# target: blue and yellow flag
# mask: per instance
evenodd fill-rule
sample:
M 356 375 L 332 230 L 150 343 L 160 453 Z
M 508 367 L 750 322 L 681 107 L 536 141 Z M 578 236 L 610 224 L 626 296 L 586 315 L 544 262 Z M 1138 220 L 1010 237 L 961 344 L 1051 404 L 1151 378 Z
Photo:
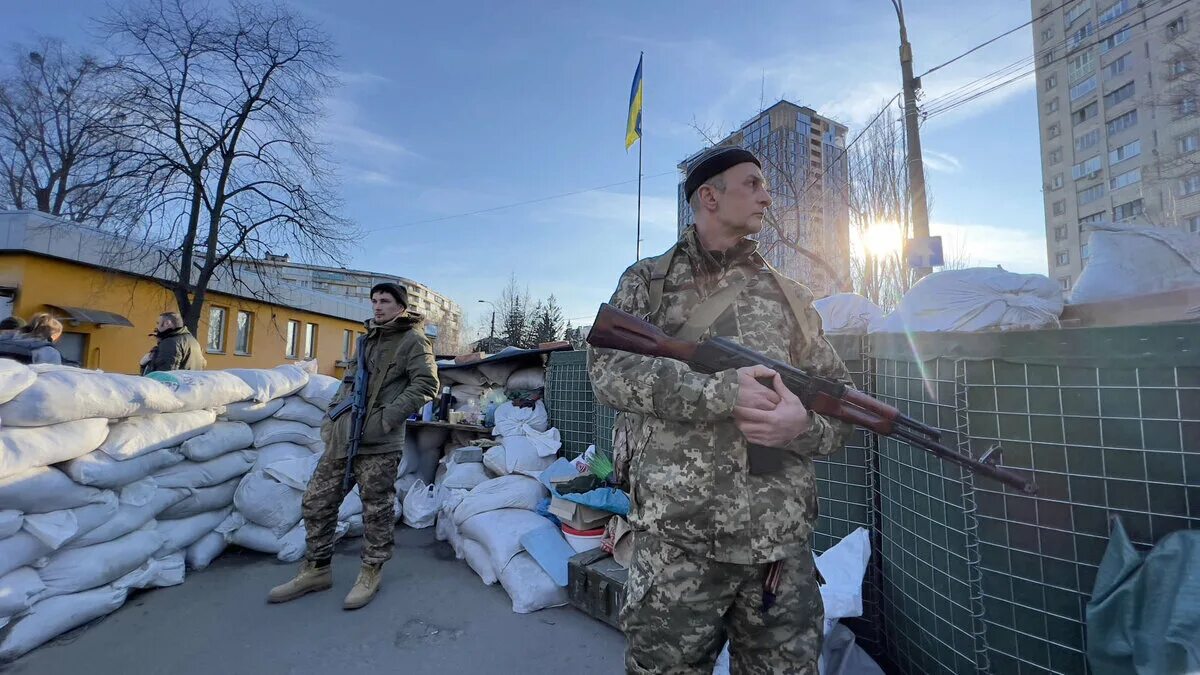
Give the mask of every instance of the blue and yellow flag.
M 634 142 L 641 138 L 642 130 L 641 125 L 643 92 L 642 87 L 642 56 L 639 56 L 639 61 L 632 85 L 631 90 L 627 123 L 626 142 L 626 150 L 630 148 Z

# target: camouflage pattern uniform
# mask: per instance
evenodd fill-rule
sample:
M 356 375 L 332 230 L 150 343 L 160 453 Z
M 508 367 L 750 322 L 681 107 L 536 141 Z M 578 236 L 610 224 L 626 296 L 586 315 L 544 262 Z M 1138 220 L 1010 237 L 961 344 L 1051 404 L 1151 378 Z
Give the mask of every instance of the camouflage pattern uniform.
M 731 418 L 738 393 L 737 373 L 730 370 L 711 375 L 694 372 L 683 362 L 594 348 L 590 355 L 590 374 L 598 402 L 644 416 L 644 423 L 628 432 L 632 453 L 629 481 L 632 505 L 630 520 L 637 534 L 622 620 L 629 642 L 627 668 L 636 673 L 709 673 L 726 637 L 730 638 L 734 672 L 815 673 L 821 638 L 822 606 L 812 570 L 810 539 L 818 513 L 812 458 L 842 449 L 853 427 L 815 414 L 811 429 L 783 448 L 784 468 L 762 476 L 748 473 L 747 442 Z M 847 370 L 823 336 L 809 289 L 771 273 L 750 239 L 721 254 L 704 251 L 693 228 L 689 228 L 677 244 L 658 311 L 648 317 L 650 278 L 657 259 L 641 260 L 624 272 L 610 303 L 675 335 L 686 323 L 691 309 L 744 273 L 751 280 L 730 307 L 704 336 L 726 336 L 765 355 L 849 383 Z M 762 586 L 769 562 L 786 560 L 775 606 L 763 613 Z M 803 321 L 797 318 L 777 280 L 788 283 L 803 308 Z
M 423 322 L 420 314 L 408 313 L 382 326 L 368 320 L 365 354 L 368 372 L 367 414 L 358 453 L 353 463 L 354 482 L 358 484 L 363 505 L 364 539 L 363 564 L 378 565 L 391 558 L 395 525 L 395 483 L 404 441 L 405 420 L 433 397 L 439 387 L 431 344 L 417 328 Z M 323 566 L 332 557 L 338 510 L 346 495 L 343 484 L 353 413 L 348 411 L 336 420 L 325 418 L 321 432 L 326 449 L 307 487 L 302 504 L 306 530 L 307 560 Z M 342 384 L 332 400 L 331 410 L 353 394 L 356 364 L 353 360 L 346 368 Z

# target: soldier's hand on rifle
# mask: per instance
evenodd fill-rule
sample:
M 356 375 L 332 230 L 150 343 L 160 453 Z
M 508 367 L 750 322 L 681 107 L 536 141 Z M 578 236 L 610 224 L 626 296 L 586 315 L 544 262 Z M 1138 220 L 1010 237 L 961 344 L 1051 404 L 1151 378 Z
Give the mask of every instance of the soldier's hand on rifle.
M 775 374 L 773 379 L 774 391 L 780 402 L 772 409 L 766 410 L 740 406 L 741 397 L 739 394 L 739 405 L 735 406 L 734 415 L 736 425 L 750 443 L 775 448 L 783 447 L 810 429 L 812 421 L 807 409 L 797 396 L 786 387 L 779 375 Z M 739 378 L 742 370 L 753 369 L 739 369 Z
M 774 410 L 780 401 L 780 396 L 774 389 L 763 384 L 760 379 L 769 379 L 778 377 L 775 371 L 761 365 L 737 368 L 739 389 L 735 408 L 747 408 L 765 411 Z

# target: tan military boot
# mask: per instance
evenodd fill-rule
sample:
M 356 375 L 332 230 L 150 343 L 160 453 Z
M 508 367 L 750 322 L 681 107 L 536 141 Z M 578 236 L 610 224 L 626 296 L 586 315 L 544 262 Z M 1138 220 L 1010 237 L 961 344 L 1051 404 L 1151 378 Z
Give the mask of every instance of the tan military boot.
M 363 564 L 355 584 L 344 600 L 344 609 L 351 610 L 361 608 L 370 602 L 378 591 L 380 583 L 382 565 Z
M 297 575 L 291 580 L 272 589 L 269 594 L 269 602 L 276 603 L 291 601 L 308 593 L 326 590 L 332 588 L 332 577 L 331 566 L 327 563 L 320 567 L 309 561 L 304 561 Z

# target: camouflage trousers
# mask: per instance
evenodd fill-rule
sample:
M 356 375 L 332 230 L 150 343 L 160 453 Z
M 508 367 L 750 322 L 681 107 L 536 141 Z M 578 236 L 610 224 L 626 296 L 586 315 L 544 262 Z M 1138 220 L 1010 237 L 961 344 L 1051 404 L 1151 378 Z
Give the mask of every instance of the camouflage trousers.
M 823 609 L 811 554 L 806 552 L 784 562 L 775 604 L 763 612 L 763 582 L 769 564 L 743 565 L 720 562 L 690 554 L 641 531 L 636 536 L 621 623 L 627 639 L 626 667 L 628 673 L 685 674 L 710 675 L 726 640 L 730 640 L 731 674 L 738 675 L 753 673 L 816 675 L 818 657 L 822 647 Z
M 394 539 L 396 481 L 401 452 L 387 453 L 358 455 L 353 462 L 354 483 L 358 484 L 363 507 L 364 541 L 361 558 L 365 564 L 381 564 L 391 558 Z M 342 487 L 347 459 L 333 457 L 327 452 L 319 461 L 303 497 L 302 511 L 306 529 L 307 560 L 314 562 L 324 562 L 332 558 L 339 509 L 347 493 Z

